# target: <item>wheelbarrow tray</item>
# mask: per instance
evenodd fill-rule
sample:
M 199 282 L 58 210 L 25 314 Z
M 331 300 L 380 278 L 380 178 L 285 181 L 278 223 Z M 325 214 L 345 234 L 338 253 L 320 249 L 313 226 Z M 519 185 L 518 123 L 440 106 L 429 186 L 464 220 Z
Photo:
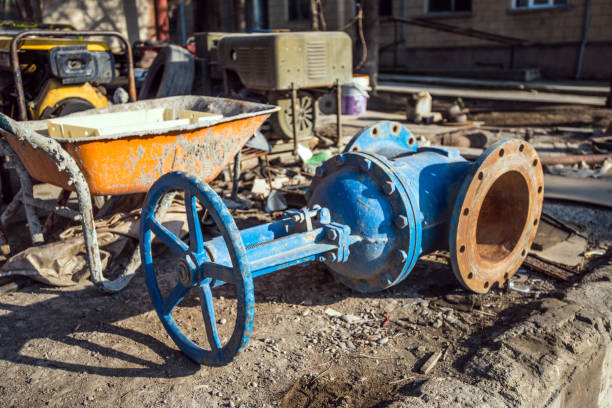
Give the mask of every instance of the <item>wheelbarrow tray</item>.
M 174 171 L 184 171 L 206 182 L 214 179 L 244 145 L 259 127 L 278 107 L 256 103 L 204 96 L 178 96 L 130 103 L 76 113 L 64 118 L 89 115 L 134 111 L 160 108 L 222 114 L 222 118 L 203 123 L 182 124 L 172 127 L 148 128 L 141 132 L 128 131 L 115 133 L 109 136 L 96 136 L 76 138 L 54 138 L 74 159 L 82 172 L 93 195 L 117 195 L 144 192 L 162 175 Z M 59 169 L 44 151 L 34 149 L 29 143 L 17 139 L 14 135 L 8 134 L 7 139 L 30 175 L 36 180 L 56 185 L 69 190 L 74 190 L 68 183 L 68 175 Z M 47 121 L 42 121 L 18 122 L 42 135 L 48 136 Z

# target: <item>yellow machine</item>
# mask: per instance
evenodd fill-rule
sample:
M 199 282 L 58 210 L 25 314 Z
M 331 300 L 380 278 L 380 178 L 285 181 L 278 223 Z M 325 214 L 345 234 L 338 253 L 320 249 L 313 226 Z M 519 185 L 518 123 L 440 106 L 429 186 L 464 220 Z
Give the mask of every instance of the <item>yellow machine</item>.
M 88 109 L 105 107 L 110 105 L 106 96 L 108 87 L 115 81 L 117 74 L 115 56 L 106 42 L 82 39 L 77 37 L 70 38 L 37 37 L 20 39 L 17 50 L 17 55 L 11 55 L 11 44 L 17 32 L 0 31 L 0 70 L 4 71 L 0 76 L 0 111 L 12 117 L 33 120 L 50 118 Z M 21 72 L 23 95 L 22 107 L 26 107 L 27 119 L 19 111 L 20 97 L 13 73 L 15 65 L 19 66 Z M 14 62 L 17 56 L 18 63 Z

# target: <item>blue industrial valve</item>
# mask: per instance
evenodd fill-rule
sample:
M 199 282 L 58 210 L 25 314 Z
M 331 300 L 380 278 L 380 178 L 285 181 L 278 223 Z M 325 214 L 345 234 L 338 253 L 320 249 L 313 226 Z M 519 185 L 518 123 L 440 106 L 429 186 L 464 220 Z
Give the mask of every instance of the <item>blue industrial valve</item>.
M 239 231 L 223 201 L 208 185 L 184 173 L 177 172 L 164 175 L 151 187 L 142 211 L 140 244 L 147 285 L 155 308 L 165 328 L 180 349 L 197 362 L 208 365 L 224 365 L 233 360 L 247 345 L 254 321 L 253 278 L 299 264 L 322 261 L 339 281 L 360 292 L 379 291 L 397 284 L 406 278 L 421 255 L 437 250 L 449 250 L 452 271 L 463 286 L 477 293 L 485 293 L 496 285 L 504 285 L 518 269 L 526 255 L 535 235 L 543 201 L 543 179 L 542 168 L 535 150 L 525 141 L 505 139 L 486 150 L 475 162 L 466 161 L 453 148 L 435 147 L 418 147 L 411 133 L 397 122 L 380 122 L 362 130 L 351 140 L 342 153 L 328 160 L 318 168 L 307 195 L 308 208 L 287 211 L 282 220 Z M 189 291 L 195 291 L 200 299 L 208 342 L 206 348 L 191 341 L 175 323 L 172 312 Z M 154 216 L 164 195 L 177 191 L 184 193 L 189 232 L 188 244 L 172 234 Z M 218 336 L 211 288 L 225 284 L 234 286 L 237 300 L 236 322 L 230 339 L 223 346 Z M 159 289 L 151 247 L 153 235 L 177 256 L 178 284 L 164 297 Z M 196 206 L 199 200 L 222 234 L 205 242 Z

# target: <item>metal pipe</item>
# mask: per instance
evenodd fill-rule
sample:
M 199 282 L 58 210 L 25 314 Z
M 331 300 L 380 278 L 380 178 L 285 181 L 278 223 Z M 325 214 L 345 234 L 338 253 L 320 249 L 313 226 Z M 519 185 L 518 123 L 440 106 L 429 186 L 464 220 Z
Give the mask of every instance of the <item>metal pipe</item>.
M 336 145 L 338 148 L 342 148 L 342 88 L 341 84 L 338 79 L 336 82 L 336 114 L 337 118 L 336 129 L 337 136 Z
M 182 1 L 179 4 L 179 14 L 180 26 L 181 40 L 181 44 L 184 45 L 186 44 L 186 25 L 185 20 L 184 5 Z
M 291 98 L 292 120 L 293 142 L 293 152 L 296 157 L 298 154 L 298 136 L 297 129 L 298 125 L 297 110 L 297 87 L 293 82 L 291 85 Z
M 588 164 L 598 164 L 612 158 L 612 154 L 593 154 L 589 155 L 582 155 L 560 156 L 550 156 L 541 158 L 542 164 L 547 165 L 571 165 L 579 163 L 584 162 Z
M 19 42 L 24 38 L 37 36 L 42 37 L 60 37 L 83 36 L 105 36 L 118 38 L 123 43 L 128 64 L 128 91 L 131 101 L 136 101 L 136 87 L 135 83 L 133 58 L 131 46 L 128 40 L 123 34 L 112 31 L 67 31 L 45 30 L 29 30 L 17 34 L 11 39 L 10 48 L 10 61 L 13 74 L 13 78 L 17 94 L 17 103 L 19 111 L 18 118 L 21 122 L 27 120 L 27 112 L 23 82 L 19 61 L 18 50 L 20 46 Z
M 167 0 L 155 0 L 155 6 L 156 28 L 156 34 L 158 41 L 164 42 L 169 41 L 170 37 L 169 27 L 168 4 Z
M 578 80 L 580 79 L 585 51 L 588 39 L 588 35 L 590 23 L 591 0 L 586 0 L 585 9 L 584 20 L 583 35 L 579 51 L 577 62 L 575 79 Z

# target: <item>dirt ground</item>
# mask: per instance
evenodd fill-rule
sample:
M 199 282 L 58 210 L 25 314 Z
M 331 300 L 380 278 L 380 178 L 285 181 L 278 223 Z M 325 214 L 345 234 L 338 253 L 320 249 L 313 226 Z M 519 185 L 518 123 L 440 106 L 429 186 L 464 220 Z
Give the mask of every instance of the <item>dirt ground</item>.
M 465 364 L 502 333 L 541 313 L 547 301 L 562 299 L 593 271 L 610 263 L 610 249 L 606 254 L 587 263 L 584 274 L 564 283 L 522 268 L 516 282 L 530 288 L 527 293 L 500 287 L 485 295 L 474 295 L 459 287 L 448 265 L 448 253 L 442 252 L 422 257 L 406 281 L 384 292 L 364 295 L 354 292 L 337 282 L 320 264 L 291 268 L 255 280 L 255 326 L 248 348 L 230 365 L 215 368 L 197 365 L 182 354 L 167 335 L 153 309 L 142 275 L 136 277 L 127 289 L 115 295 L 102 295 L 89 282 L 67 288 L 53 288 L 35 284 L 0 298 L 0 367 L 4 374 L 0 384 L 0 407 L 126 406 L 159 407 L 408 407 L 407 399 L 421 395 L 421 386 L 432 379 L 469 384 L 475 383 Z M 194 296 L 184 299 L 175 317 L 182 329 L 194 340 L 206 342 L 199 303 Z M 213 291 L 221 338 L 228 338 L 232 331 L 237 299 L 232 288 L 222 287 Z M 171 255 L 161 254 L 158 274 L 165 290 L 173 286 L 177 273 Z M 465 400 L 455 400 L 439 406 L 497 406 L 489 396 L 475 392 Z M 271 219 L 258 211 L 234 212 L 239 228 Z M 612 211 L 590 207 L 590 217 L 603 226 L 612 224 Z M 421 374 L 422 365 L 435 352 L 443 353 L 437 365 L 427 374 Z M 570 208 L 569 213 L 581 212 L 559 203 L 550 203 L 551 209 Z M 602 230 L 605 245 L 610 227 Z M 591 244 L 601 246 L 601 234 Z M 11 227 L 22 232 L 25 226 L 16 224 Z

